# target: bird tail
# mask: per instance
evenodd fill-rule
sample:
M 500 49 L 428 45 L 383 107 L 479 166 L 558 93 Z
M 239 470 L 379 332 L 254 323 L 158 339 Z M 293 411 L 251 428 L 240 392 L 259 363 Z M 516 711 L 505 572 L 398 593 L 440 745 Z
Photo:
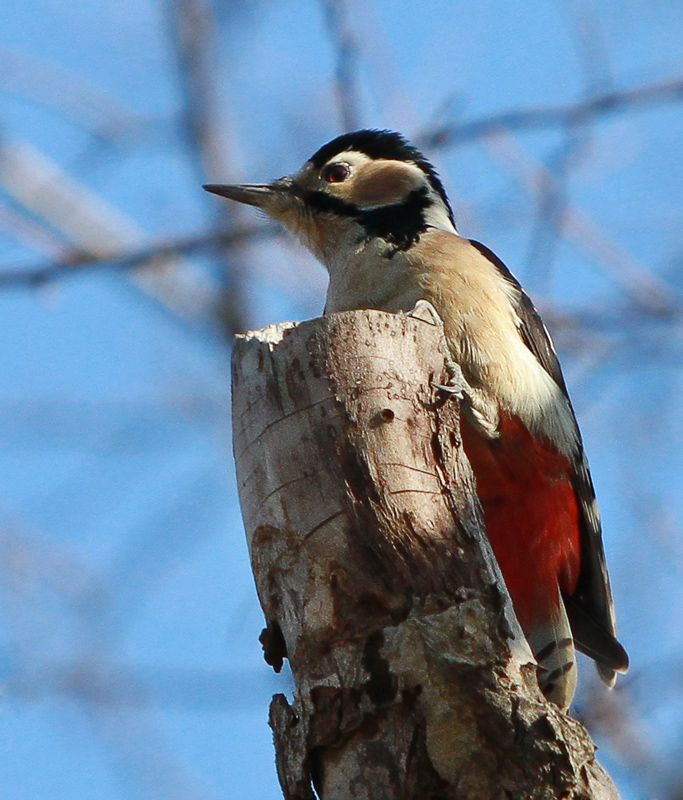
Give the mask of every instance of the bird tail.
M 628 670 L 629 660 L 626 651 L 616 638 L 613 620 L 608 619 L 608 625 L 611 620 L 611 630 L 608 630 L 596 620 L 595 615 L 588 613 L 577 598 L 563 594 L 563 600 L 570 623 L 577 649 L 594 660 L 601 679 L 610 687 L 614 686 L 618 673 L 623 673 Z
M 564 604 L 558 592 L 558 604 L 552 617 L 542 624 L 536 624 L 527 631 L 527 637 L 539 665 L 539 685 L 547 699 L 554 703 L 564 711 L 570 704 L 576 688 L 577 678 L 576 656 L 573 637 Z

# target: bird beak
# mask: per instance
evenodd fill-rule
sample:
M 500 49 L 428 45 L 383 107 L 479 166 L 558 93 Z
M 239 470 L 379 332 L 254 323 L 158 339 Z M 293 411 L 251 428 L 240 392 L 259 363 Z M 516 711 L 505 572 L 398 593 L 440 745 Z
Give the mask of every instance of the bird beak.
M 214 184 L 204 185 L 203 188 L 207 191 L 226 198 L 245 204 L 255 206 L 269 212 L 275 202 L 284 200 L 283 194 L 291 190 L 291 183 L 283 178 L 270 184 L 260 184 L 226 185 Z

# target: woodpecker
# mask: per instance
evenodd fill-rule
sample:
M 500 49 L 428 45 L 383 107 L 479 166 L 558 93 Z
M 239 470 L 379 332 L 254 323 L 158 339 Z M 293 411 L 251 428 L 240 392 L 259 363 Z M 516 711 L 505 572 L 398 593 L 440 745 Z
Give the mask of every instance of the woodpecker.
M 601 679 L 610 686 L 628 666 L 628 656 L 616 637 L 615 616 L 602 542 L 599 512 L 580 434 L 558 359 L 549 335 L 532 301 L 500 259 L 484 245 L 459 234 L 445 189 L 432 164 L 400 134 L 391 131 L 363 130 L 342 135 L 321 147 L 296 173 L 268 184 L 204 186 L 209 192 L 257 207 L 289 229 L 328 268 L 329 280 L 325 313 L 367 308 L 407 313 L 421 300 L 431 303 L 442 320 L 451 357 L 468 383 L 462 423 L 462 442 L 474 473 L 488 535 L 506 582 L 518 619 L 539 664 L 539 683 L 546 697 L 564 710 L 569 706 L 576 686 L 576 648 L 595 660 Z

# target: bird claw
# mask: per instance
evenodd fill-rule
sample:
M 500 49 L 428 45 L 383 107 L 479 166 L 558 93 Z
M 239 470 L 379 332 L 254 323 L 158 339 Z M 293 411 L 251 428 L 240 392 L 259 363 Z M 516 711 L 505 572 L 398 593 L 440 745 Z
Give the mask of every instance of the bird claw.
M 419 299 L 414 306 L 407 314 L 408 316 L 416 318 L 433 325 L 439 326 L 443 326 L 443 321 L 432 303 L 424 299 Z
M 453 398 L 457 398 L 463 405 L 463 411 L 472 426 L 483 436 L 488 439 L 496 439 L 500 434 L 498 428 L 499 419 L 497 408 L 493 408 L 481 392 L 472 388 L 465 377 L 459 364 L 449 359 L 446 365 L 448 376 L 448 382 L 444 384 L 438 383 L 431 383 L 432 388 L 438 391 L 441 396 L 437 402 L 438 408 Z M 421 320 L 433 325 L 443 326 L 443 322 L 436 309 L 432 303 L 424 299 L 419 299 L 414 307 L 407 315 Z
M 433 383 L 432 386 L 445 396 L 443 402 L 455 397 L 462 402 L 462 409 L 471 425 L 483 436 L 488 439 L 494 439 L 499 437 L 500 433 L 498 429 L 499 419 L 497 409 L 492 407 L 486 400 L 482 393 L 472 388 L 466 379 L 459 364 L 449 360 L 447 367 L 449 380 L 447 384 L 439 384 Z
M 468 391 L 470 387 L 465 378 L 459 365 L 449 360 L 446 365 L 448 376 L 448 383 L 443 384 L 439 383 L 431 383 L 431 386 L 435 389 L 442 395 L 442 404 L 454 397 L 461 401 L 465 400 L 468 396 Z
M 432 383 L 431 386 L 442 393 L 447 395 L 456 397 L 461 400 L 464 398 L 465 394 L 463 387 L 455 385 L 447 385 L 435 383 Z

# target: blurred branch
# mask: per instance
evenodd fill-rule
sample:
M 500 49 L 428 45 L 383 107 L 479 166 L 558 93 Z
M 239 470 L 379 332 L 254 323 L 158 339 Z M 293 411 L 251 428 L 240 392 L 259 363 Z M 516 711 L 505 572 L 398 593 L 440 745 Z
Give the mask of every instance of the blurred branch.
M 218 88 L 216 34 L 217 25 L 211 5 L 207 0 L 168 0 L 169 18 L 179 80 L 184 97 L 183 121 L 189 156 L 193 159 L 200 183 L 219 180 L 227 181 L 233 173 L 227 157 L 226 134 L 229 128 L 225 120 L 223 105 L 217 101 Z M 223 253 L 220 259 L 223 284 L 220 301 L 216 306 L 219 319 L 228 336 L 248 328 L 245 312 L 247 305 L 235 254 Z M 223 203 L 217 211 L 222 220 L 221 227 L 229 228 L 237 223 L 239 213 L 234 204 Z
M 17 204 L 8 203 L 0 206 L 0 229 L 13 239 L 22 243 L 30 248 L 44 252 L 55 258 L 62 258 L 72 249 L 62 236 L 35 220 L 27 210 Z
M 88 81 L 82 75 L 55 62 L 36 57 L 26 52 L 20 52 L 7 48 L 0 48 L 0 80 L 4 92 L 11 91 L 26 99 L 50 109 L 77 125 L 84 128 L 92 135 L 112 144 L 118 145 L 127 143 L 132 135 L 152 126 L 147 121 L 122 104 L 118 98 Z
M 439 128 L 423 131 L 419 138 L 419 144 L 426 149 L 436 149 L 456 146 L 504 131 L 509 131 L 584 125 L 592 122 L 597 118 L 683 99 L 683 77 L 672 80 L 619 91 L 611 91 L 574 103 L 536 108 L 515 110 L 487 116 L 480 119 L 443 125 Z
M 619 286 L 634 300 L 651 314 L 664 317 L 672 317 L 680 304 L 675 291 L 667 282 L 655 275 L 630 255 L 624 247 L 610 237 L 586 214 L 574 204 L 566 202 L 562 211 L 562 233 L 578 250 L 592 259 Z M 488 147 L 502 169 L 514 176 L 528 192 L 536 192 L 538 175 L 550 186 L 555 185 L 555 178 L 549 170 L 523 151 L 513 138 L 503 130 L 499 130 L 497 135 L 489 140 Z
M 189 255 L 213 247 L 227 248 L 245 241 L 276 236 L 279 232 L 275 225 L 258 226 L 237 228 L 231 231 L 214 230 L 191 237 L 159 243 L 148 247 L 95 256 L 88 253 L 77 252 L 69 258 L 25 268 L 0 270 L 0 289 L 21 288 L 36 288 L 57 279 L 95 269 L 106 269 L 128 270 L 137 268 L 151 261 Z
M 124 247 L 139 244 L 144 234 L 133 221 L 83 185 L 37 148 L 25 141 L 2 138 L 0 142 L 0 183 L 7 193 L 18 203 L 62 233 L 80 249 L 101 256 Z
M 591 125 L 573 124 L 567 127 L 562 142 L 545 162 L 540 165 L 536 179 L 537 189 L 537 205 L 536 218 L 531 232 L 527 261 L 527 273 L 542 293 L 549 293 L 555 260 L 563 231 L 566 209 L 569 203 L 571 172 L 576 169 L 587 154 L 592 133 Z M 588 100 L 615 88 L 615 83 L 604 32 L 590 0 L 558 0 L 568 19 L 584 81 L 584 98 Z
M 124 104 L 121 99 L 100 86 L 88 80 L 81 74 L 67 68 L 55 61 L 0 46 L 0 82 L 3 92 L 15 94 L 20 98 L 55 114 L 83 131 L 88 138 L 79 151 L 69 159 L 69 170 L 73 175 L 104 161 L 113 154 L 117 158 L 137 145 L 166 139 L 171 123 L 151 114 L 143 115 Z
M 538 167 L 533 182 L 536 186 L 536 216 L 531 232 L 526 263 L 526 272 L 532 285 L 541 293 L 549 295 L 554 265 L 564 226 L 565 213 L 569 203 L 569 182 L 571 169 L 576 168 L 579 153 L 586 153 L 586 137 L 573 127 L 568 129 L 566 137 L 545 164 L 541 162 Z
M 0 532 L 0 565 L 3 611 L 10 637 L 6 645 L 9 656 L 3 664 L 11 670 L 4 680 L 5 687 L 11 689 L 15 699 L 42 699 L 47 692 L 56 691 L 69 696 L 92 725 L 93 730 L 106 746 L 106 753 L 129 783 L 136 796 L 168 800 L 213 800 L 217 795 L 208 790 L 199 776 L 184 764 L 156 720 L 147 687 L 117 663 L 110 613 L 117 594 L 98 575 L 73 558 L 65 548 L 16 530 Z M 54 660 L 67 630 L 73 658 L 66 671 L 55 670 Z M 129 708 L 134 697 L 135 707 Z
M 177 71 L 183 96 L 184 104 L 182 117 L 189 154 L 194 160 L 200 182 L 211 180 L 226 180 L 231 171 L 228 163 L 225 136 L 227 129 L 222 106 L 217 101 L 218 78 L 216 70 L 216 24 L 211 7 L 205 0 L 168 0 L 169 14 Z
M 349 0 L 323 0 L 323 4 L 328 32 L 336 53 L 335 90 L 342 131 L 351 131 L 360 128 L 360 104 L 357 77 L 359 44 L 350 22 Z
M 19 205 L 61 233 L 74 245 L 74 249 L 79 255 L 74 258 L 75 262 L 111 260 L 130 250 L 141 251 L 148 236 L 135 222 L 76 179 L 46 155 L 29 143 L 19 140 L 10 141 L 0 139 L 0 184 Z M 164 253 L 163 250 L 146 262 L 138 262 L 134 265 L 139 268 L 131 278 L 137 288 L 172 313 L 184 317 L 189 312 L 193 293 L 185 286 L 178 286 L 172 260 L 174 252 Z M 65 262 L 54 262 L 49 271 L 56 273 L 64 270 Z M 5 281 L 12 282 L 18 275 L 14 272 L 5 276 Z
M 578 61 L 584 76 L 584 94 L 586 98 L 598 96 L 600 93 L 614 90 L 616 82 L 609 52 L 607 36 L 594 6 L 590 0 L 560 0 L 560 5 L 569 23 L 569 28 L 575 40 Z
M 607 692 L 594 680 L 590 683 L 579 711 L 578 718 L 589 730 L 592 734 L 599 734 L 608 738 L 612 749 L 621 762 L 642 771 L 651 768 L 653 762 L 660 760 L 649 736 L 643 719 L 636 713 L 628 687 L 633 683 L 634 677 L 627 677 L 615 691 Z
M 141 668 L 120 663 L 112 663 L 104 673 L 101 664 L 82 660 L 42 665 L 38 671 L 14 675 L 4 682 L 4 694 L 14 702 L 28 702 L 49 694 L 61 695 L 71 700 L 81 701 L 87 696 L 87 703 L 114 710 L 129 709 L 157 710 L 161 709 L 184 710 L 218 713 L 238 713 L 268 702 L 274 692 L 283 688 L 283 681 L 264 667 L 256 672 L 252 669 L 229 670 L 173 667 L 162 666 Z

